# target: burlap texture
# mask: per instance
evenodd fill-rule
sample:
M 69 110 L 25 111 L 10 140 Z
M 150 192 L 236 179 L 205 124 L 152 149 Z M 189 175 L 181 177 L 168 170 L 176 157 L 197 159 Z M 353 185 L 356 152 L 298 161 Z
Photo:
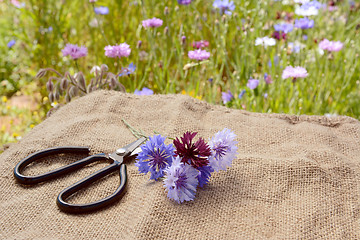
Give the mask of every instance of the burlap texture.
M 347 117 L 291 116 L 283 114 L 261 114 L 215 106 L 183 95 L 164 95 L 142 96 L 105 91 L 98 91 L 66 105 L 36 127 L 18 143 L 13 145 L 0 156 L 0 209 L 1 239 L 291 239 L 360 239 L 360 184 L 360 124 L 357 120 Z M 207 140 L 224 127 L 232 129 L 237 135 L 239 154 L 232 167 L 225 171 L 214 173 L 208 186 L 197 191 L 195 200 L 180 205 L 167 199 L 162 183 L 149 181 L 149 177 L 139 174 L 133 162 L 128 162 L 128 186 L 124 197 L 115 205 L 97 212 L 83 215 L 70 215 L 59 211 L 55 202 L 58 192 L 105 165 L 101 164 L 90 166 L 59 179 L 32 187 L 23 187 L 17 184 L 13 176 L 13 168 L 21 159 L 34 152 L 48 147 L 72 145 L 92 147 L 92 153 L 109 152 L 136 140 L 120 119 L 122 119 L 150 134 L 155 130 L 167 136 L 181 136 L 186 130 L 196 131 Z M 75 196 L 72 202 L 87 202 L 102 198 L 115 190 L 119 183 L 118 174 L 114 174 Z M 27 175 L 44 172 L 83 157 L 66 155 L 45 159 L 27 170 Z

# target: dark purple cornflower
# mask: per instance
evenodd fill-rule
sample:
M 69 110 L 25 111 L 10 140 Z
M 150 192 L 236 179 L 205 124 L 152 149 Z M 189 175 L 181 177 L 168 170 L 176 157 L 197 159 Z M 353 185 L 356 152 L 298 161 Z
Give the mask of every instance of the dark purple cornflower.
M 178 3 L 181 5 L 188 5 L 193 1 L 191 0 L 178 0 Z
M 185 164 L 189 164 L 195 168 L 199 168 L 208 165 L 209 161 L 208 158 L 211 154 L 211 150 L 207 143 L 205 143 L 204 138 L 199 138 L 194 144 L 192 139 L 196 136 L 197 132 L 191 132 L 187 131 L 181 138 L 181 142 L 177 137 L 173 142 L 176 149 L 175 154 L 181 157 L 181 161 Z
M 278 40 L 282 40 L 282 39 L 286 40 L 287 38 L 287 34 L 283 32 L 281 32 L 275 31 L 272 35 L 272 37 Z

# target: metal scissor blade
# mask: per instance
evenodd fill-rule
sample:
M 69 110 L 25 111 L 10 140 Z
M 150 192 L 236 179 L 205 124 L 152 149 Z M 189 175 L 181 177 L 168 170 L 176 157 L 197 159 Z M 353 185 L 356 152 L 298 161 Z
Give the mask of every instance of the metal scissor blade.
M 122 148 L 123 149 L 126 151 L 124 152 L 123 156 L 127 156 L 134 152 L 136 148 L 137 149 L 145 140 L 146 142 L 146 138 L 144 137 L 142 137 L 140 138 L 134 142 Z M 140 150 L 141 152 L 141 149 Z

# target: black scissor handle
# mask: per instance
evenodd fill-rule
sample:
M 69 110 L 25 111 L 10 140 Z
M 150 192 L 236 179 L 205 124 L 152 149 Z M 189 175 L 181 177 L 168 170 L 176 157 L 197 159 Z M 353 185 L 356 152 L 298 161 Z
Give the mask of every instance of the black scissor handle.
M 29 185 L 35 184 L 52 179 L 56 178 L 60 176 L 71 172 L 84 166 L 97 161 L 102 160 L 108 160 L 105 154 L 99 154 L 93 155 L 70 164 L 56 169 L 46 173 L 33 176 L 26 176 L 20 173 L 26 166 L 35 161 L 41 158 L 51 155 L 63 153 L 77 153 L 77 154 L 81 153 L 85 154 L 90 152 L 90 149 L 87 147 L 76 147 L 69 146 L 65 147 L 59 147 L 51 148 L 36 152 L 30 155 L 19 162 L 14 169 L 14 175 L 17 181 L 22 184 Z
M 94 211 L 107 206 L 117 201 L 122 197 L 122 193 L 124 192 L 127 181 L 126 165 L 115 161 L 114 163 L 92 174 L 76 183 L 65 189 L 59 194 L 57 200 L 57 204 L 60 209 L 65 212 L 72 213 L 83 213 L 91 211 Z M 67 198 L 76 192 L 86 187 L 97 180 L 120 168 L 120 182 L 119 186 L 114 193 L 100 200 L 91 203 L 81 204 L 71 204 L 65 201 Z

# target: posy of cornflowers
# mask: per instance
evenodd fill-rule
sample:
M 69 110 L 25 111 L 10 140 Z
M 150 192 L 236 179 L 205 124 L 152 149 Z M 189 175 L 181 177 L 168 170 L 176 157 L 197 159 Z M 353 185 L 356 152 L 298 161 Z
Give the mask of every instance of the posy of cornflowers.
M 197 133 L 188 131 L 184 133 L 182 137 L 173 139 L 173 144 L 165 144 L 166 137 L 159 135 L 155 135 L 148 138 L 150 139 L 141 146 L 141 152 L 139 153 L 135 164 L 138 168 L 139 172 L 145 174 L 150 173 L 150 180 L 156 180 L 163 179 L 163 184 L 168 198 L 175 201 L 180 204 L 186 201 L 190 201 L 194 200 L 198 186 L 202 188 L 209 182 L 212 172 L 216 171 L 225 170 L 230 167 L 237 154 L 237 142 L 235 141 L 236 135 L 229 129 L 225 128 L 218 132 L 210 139 L 208 143 L 201 137 L 195 141 L 194 139 Z

